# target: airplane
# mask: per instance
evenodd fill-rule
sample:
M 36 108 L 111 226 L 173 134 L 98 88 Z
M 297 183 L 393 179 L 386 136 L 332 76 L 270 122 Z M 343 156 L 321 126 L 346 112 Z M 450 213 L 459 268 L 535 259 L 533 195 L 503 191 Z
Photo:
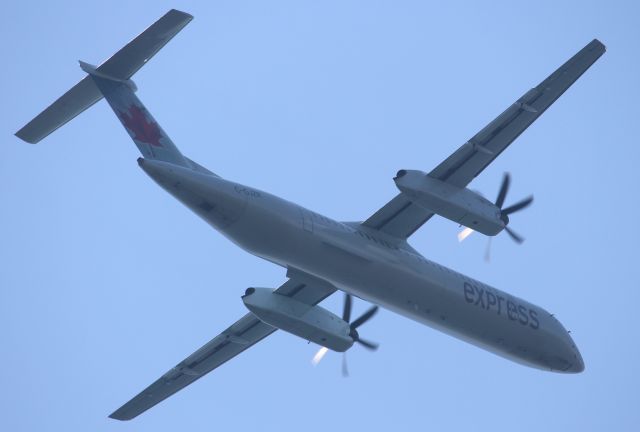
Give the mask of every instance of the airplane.
M 318 357 L 328 350 L 347 352 L 355 343 L 374 351 L 378 345 L 360 337 L 359 327 L 374 316 L 380 306 L 505 358 L 533 368 L 562 373 L 578 373 L 584 370 L 583 357 L 565 327 L 547 310 L 429 260 L 410 246 L 407 239 L 436 214 L 489 237 L 504 231 L 518 242 L 524 240 L 509 227 L 509 215 L 531 204 L 532 196 L 504 208 L 511 177 L 505 176 L 494 203 L 466 187 L 591 66 L 605 51 L 605 46 L 595 38 L 535 88 L 526 93 L 430 172 L 400 169 L 394 179 L 399 193 L 364 222 L 340 222 L 258 189 L 224 179 L 182 154 L 134 93 L 138 90 L 131 77 L 194 17 L 178 10 L 171 10 L 98 67 L 80 61 L 80 67 L 88 75 L 16 133 L 21 140 L 35 144 L 104 97 L 140 151 L 139 166 L 154 181 L 235 244 L 254 255 L 286 269 L 286 280 L 279 288 L 248 287 L 241 299 L 249 312 L 111 414 L 110 418 L 129 421 L 280 329 L 321 346 Z M 345 292 L 343 315 L 338 316 L 318 304 L 337 291 Z M 376 305 L 355 320 L 351 320 L 352 295 Z

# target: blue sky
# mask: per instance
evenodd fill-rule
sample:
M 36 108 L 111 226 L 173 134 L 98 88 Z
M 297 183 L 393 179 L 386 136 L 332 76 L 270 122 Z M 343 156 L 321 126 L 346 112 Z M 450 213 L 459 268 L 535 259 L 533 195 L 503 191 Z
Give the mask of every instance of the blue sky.
M 640 421 L 637 390 L 640 385 L 637 255 L 638 184 L 639 12 L 635 2 L 410 2 L 353 1 L 67 2 L 15 2 L 5 5 L 0 55 L 5 59 L 1 84 L 4 143 L 0 148 L 0 235 L 0 380 L 0 430 L 306 430 L 522 430 L 633 430 Z M 131 423 L 108 420 L 107 415 L 246 312 L 239 297 L 248 286 L 276 287 L 284 281 L 283 270 L 241 251 L 157 187 L 136 165 L 137 150 L 103 101 L 34 147 L 21 142 L 12 134 L 83 76 L 78 59 L 98 64 L 172 7 L 192 13 L 196 19 L 136 75 L 138 95 L 184 153 L 223 176 L 276 194 L 339 220 L 364 220 L 397 192 L 391 178 L 399 168 L 431 169 L 509 105 L 596 36 L 609 50 L 583 77 L 470 186 L 493 198 L 504 171 L 514 176 L 508 202 L 535 193 L 535 205 L 512 218 L 512 226 L 528 239 L 520 248 L 503 235 L 493 240 L 492 263 L 483 262 L 486 239 L 476 234 L 458 245 L 455 224 L 435 217 L 411 238 L 411 244 L 427 257 L 550 310 L 571 330 L 587 364 L 585 373 L 568 377 L 519 366 L 384 310 L 360 332 L 382 345 L 375 354 L 356 347 L 349 353 L 350 379 L 340 377 L 340 356 L 331 352 L 315 369 L 309 362 L 317 347 L 280 331 Z M 338 313 L 342 298 L 335 295 L 323 304 Z M 369 306 L 359 301 L 355 314 Z

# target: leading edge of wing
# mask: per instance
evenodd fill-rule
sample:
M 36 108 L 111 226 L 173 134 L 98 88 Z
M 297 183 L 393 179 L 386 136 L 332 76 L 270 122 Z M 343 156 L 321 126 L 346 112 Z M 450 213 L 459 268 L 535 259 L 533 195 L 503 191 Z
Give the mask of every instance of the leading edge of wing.
M 223 364 L 276 331 L 276 328 L 262 322 L 252 314 L 248 313 L 217 336 L 163 375 L 136 396 L 112 413 L 109 417 L 118 420 L 131 420 Z M 323 300 L 334 292 L 336 288 L 324 281 L 290 268 L 287 273 L 288 280 L 276 290 L 279 294 L 288 296 L 307 303 L 315 305 Z

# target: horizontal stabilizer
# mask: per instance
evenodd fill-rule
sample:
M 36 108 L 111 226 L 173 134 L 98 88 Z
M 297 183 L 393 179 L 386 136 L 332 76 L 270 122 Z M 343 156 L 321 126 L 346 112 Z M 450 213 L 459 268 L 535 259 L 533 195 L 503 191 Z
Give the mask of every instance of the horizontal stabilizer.
M 88 75 L 32 120 L 15 134 L 19 138 L 31 144 L 35 144 L 94 104 L 102 98 L 102 94 Z
M 187 24 L 193 19 L 192 15 L 176 10 L 171 10 L 102 64 L 96 68 L 95 74 L 99 76 L 107 76 L 114 80 L 127 81 L 136 72 L 168 42 Z M 91 106 L 102 98 L 102 94 L 91 78 L 87 76 L 16 133 L 16 136 L 29 143 L 35 144 Z

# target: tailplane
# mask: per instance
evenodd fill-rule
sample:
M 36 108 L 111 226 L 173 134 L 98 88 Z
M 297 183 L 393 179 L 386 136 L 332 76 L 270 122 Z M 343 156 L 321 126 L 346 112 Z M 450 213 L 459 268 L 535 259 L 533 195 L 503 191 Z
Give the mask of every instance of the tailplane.
M 15 134 L 28 143 L 35 144 L 104 97 L 114 111 L 145 158 L 156 159 L 184 166 L 192 167 L 191 162 L 181 154 L 170 139 L 135 95 L 136 87 L 131 78 L 137 71 L 187 24 L 194 18 L 186 13 L 175 10 L 171 10 L 102 64 L 96 67 L 80 61 L 80 67 L 89 74 Z

